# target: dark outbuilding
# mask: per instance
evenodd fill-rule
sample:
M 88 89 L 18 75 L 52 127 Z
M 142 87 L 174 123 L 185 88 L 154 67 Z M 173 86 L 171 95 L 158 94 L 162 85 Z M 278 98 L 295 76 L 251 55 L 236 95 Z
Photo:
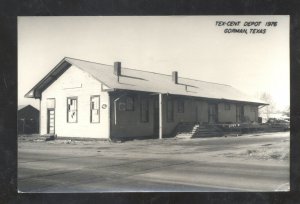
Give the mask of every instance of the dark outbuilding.
M 39 131 L 39 110 L 30 105 L 22 105 L 18 106 L 18 134 L 29 134 L 38 133 Z

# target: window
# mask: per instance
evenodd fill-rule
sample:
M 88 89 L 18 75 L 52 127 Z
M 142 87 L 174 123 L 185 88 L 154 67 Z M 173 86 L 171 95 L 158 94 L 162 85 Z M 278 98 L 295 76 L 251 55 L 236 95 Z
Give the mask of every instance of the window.
M 149 103 L 148 99 L 141 99 L 141 122 L 149 122 Z
M 229 103 L 225 103 L 224 106 L 225 106 L 225 110 L 230 110 L 231 108 L 230 104 Z
M 134 101 L 132 96 L 127 96 L 125 97 L 119 101 L 119 111 L 134 111 Z
M 77 97 L 68 97 L 67 100 L 67 122 L 70 123 L 76 123 L 77 121 Z
M 173 122 L 174 118 L 174 105 L 172 100 L 168 100 L 167 103 L 167 122 Z
M 184 113 L 184 100 L 178 100 L 178 113 Z
M 91 96 L 90 101 L 90 122 L 93 123 L 99 123 L 100 121 L 100 96 Z
M 133 111 L 134 109 L 134 101 L 132 96 L 127 96 L 126 99 L 126 111 Z

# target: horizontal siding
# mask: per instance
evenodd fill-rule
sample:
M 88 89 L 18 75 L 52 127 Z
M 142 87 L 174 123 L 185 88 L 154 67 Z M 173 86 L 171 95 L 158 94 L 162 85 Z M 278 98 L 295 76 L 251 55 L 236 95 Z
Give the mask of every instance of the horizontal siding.
M 152 136 L 154 133 L 154 128 L 153 107 L 154 109 L 153 99 L 149 98 L 149 121 L 147 122 L 141 122 L 140 117 L 141 112 L 140 111 L 140 103 L 141 97 L 139 96 L 133 96 L 134 100 L 134 110 L 132 111 L 120 111 L 118 108 L 118 102 L 116 102 L 117 108 L 116 107 L 117 112 L 116 123 L 115 121 L 114 104 L 114 100 L 115 100 L 121 96 L 122 94 L 119 95 L 111 96 L 111 107 L 112 111 L 111 118 L 111 136 L 114 137 L 131 137 L 148 136 Z
M 248 122 L 258 122 L 258 108 L 257 106 L 245 105 L 244 108 L 244 112 L 245 120 Z M 251 111 L 251 108 L 255 108 L 253 109 Z
M 41 108 L 41 134 L 47 134 L 47 98 L 55 98 L 56 102 L 55 119 L 55 133 L 60 137 L 79 137 L 102 138 L 109 138 L 109 135 L 119 137 L 134 137 L 154 135 L 154 124 L 160 121 L 154 121 L 154 101 L 158 99 L 158 95 L 149 96 L 149 122 L 141 122 L 140 117 L 140 102 L 142 96 L 136 95 L 134 99 L 134 111 L 119 111 L 117 107 L 117 124 L 115 124 L 114 101 L 116 99 L 124 93 L 117 94 L 113 93 L 110 98 L 108 93 L 101 90 L 101 83 L 85 72 L 73 66 L 72 66 L 58 79 L 42 93 Z M 198 99 L 184 98 L 184 113 L 178 112 L 178 98 L 165 95 L 163 97 L 163 135 L 169 135 L 174 129 L 179 122 L 191 122 L 208 123 L 208 102 L 203 100 Z M 225 110 L 225 103 L 218 103 L 218 118 L 220 123 L 232 122 L 236 122 L 236 104 L 231 104 L 230 110 Z M 67 97 L 74 97 L 78 97 L 78 116 L 77 123 L 67 123 Z M 90 97 L 93 95 L 100 95 L 100 123 L 90 123 Z M 250 105 L 244 105 L 244 111 L 245 117 L 250 121 L 257 121 L 257 107 L 255 107 L 255 111 L 253 112 Z M 167 119 L 167 102 L 168 98 L 174 101 L 174 120 L 170 122 Z M 106 104 L 106 108 L 101 107 Z M 111 107 L 111 115 L 110 112 L 110 105 Z
M 226 110 L 225 108 L 225 104 L 227 103 L 219 103 L 218 106 L 218 121 L 221 123 L 231 123 L 236 122 L 236 104 L 230 103 L 229 102 L 230 108 L 230 110 Z
M 56 102 L 55 113 L 55 132 L 58 136 L 69 137 L 79 137 L 102 138 L 109 138 L 109 125 L 108 121 L 109 117 L 109 97 L 107 92 L 101 92 L 101 83 L 96 80 L 88 74 L 73 66 L 72 66 L 59 78 L 49 87 L 42 93 L 41 108 L 41 134 L 47 134 L 47 107 L 46 102 L 47 98 L 55 98 Z M 67 123 L 67 97 L 72 97 L 74 96 L 78 98 L 78 108 L 77 123 Z M 100 123 L 90 123 L 90 97 L 93 95 L 100 95 Z M 105 109 L 101 107 L 104 104 L 108 105 Z

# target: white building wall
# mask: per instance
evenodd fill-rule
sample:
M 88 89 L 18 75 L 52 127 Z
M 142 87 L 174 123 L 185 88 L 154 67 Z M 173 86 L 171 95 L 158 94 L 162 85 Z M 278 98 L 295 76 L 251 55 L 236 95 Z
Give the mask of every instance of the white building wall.
M 109 138 L 109 97 L 108 93 L 101 90 L 101 83 L 85 72 L 73 66 L 72 66 L 42 93 L 41 106 L 41 121 L 40 126 L 41 130 L 41 134 L 47 134 L 47 103 L 46 105 L 47 98 L 55 98 L 55 133 L 59 137 L 79 137 L 102 138 Z M 90 123 L 90 97 L 93 95 L 100 95 L 100 123 Z M 78 97 L 77 119 L 77 123 L 67 123 L 67 97 Z M 106 108 L 101 107 L 105 104 Z
M 236 108 L 237 104 L 233 103 L 230 103 L 230 110 L 225 110 L 225 103 L 219 103 L 218 106 L 218 118 L 220 123 L 223 123 L 236 122 Z M 258 110 L 257 106 L 251 105 L 243 105 L 244 109 L 244 118 L 245 122 L 257 122 L 258 120 Z
M 258 122 L 258 110 L 257 106 L 245 105 L 244 108 L 244 116 L 246 121 L 251 122 Z
M 218 121 L 221 123 L 232 123 L 236 122 L 236 104 L 232 103 L 228 103 L 230 104 L 230 109 L 228 110 L 225 109 L 225 103 L 219 103 L 218 106 Z

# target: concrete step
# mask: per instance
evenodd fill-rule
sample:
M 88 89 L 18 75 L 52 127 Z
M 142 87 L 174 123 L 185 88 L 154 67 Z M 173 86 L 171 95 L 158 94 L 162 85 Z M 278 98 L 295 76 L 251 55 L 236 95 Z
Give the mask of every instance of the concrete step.
M 186 138 L 199 137 L 203 137 L 218 136 L 223 135 L 222 133 L 217 127 L 200 125 L 199 124 L 187 123 L 182 123 L 177 126 L 176 134 L 175 132 L 176 137 L 181 138 Z

